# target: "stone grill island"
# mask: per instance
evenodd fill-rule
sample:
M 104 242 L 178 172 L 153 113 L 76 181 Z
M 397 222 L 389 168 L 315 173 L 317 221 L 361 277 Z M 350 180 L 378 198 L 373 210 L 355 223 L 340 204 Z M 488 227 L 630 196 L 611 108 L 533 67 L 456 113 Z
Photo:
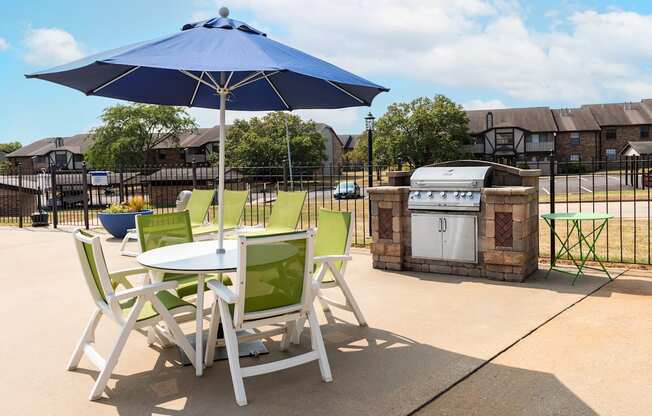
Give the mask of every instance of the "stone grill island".
M 436 208 L 432 212 L 408 208 L 411 195 L 410 172 L 390 172 L 389 186 L 369 188 L 369 195 L 371 206 L 373 267 L 379 269 L 404 270 L 476 277 L 489 279 L 522 282 L 537 269 L 539 248 L 538 191 L 538 180 L 541 170 L 517 168 L 485 161 L 463 160 L 435 164 L 430 166 L 454 169 L 483 166 L 491 168 L 483 187 L 476 190 L 479 194 L 479 211 L 460 210 L 452 211 Z M 440 254 L 413 256 L 413 215 L 418 216 L 431 215 L 435 218 L 449 218 L 462 221 L 471 226 L 464 228 L 464 236 L 451 236 L 452 238 L 461 237 L 466 250 L 475 250 L 474 255 L 452 259 Z M 421 241 L 425 238 L 441 239 L 441 224 L 438 228 L 433 220 L 432 232 L 417 231 L 420 237 L 414 241 Z M 447 194 L 457 196 L 456 189 L 449 189 Z M 420 247 L 414 252 L 423 253 L 424 249 Z M 454 226 L 448 231 L 459 233 Z

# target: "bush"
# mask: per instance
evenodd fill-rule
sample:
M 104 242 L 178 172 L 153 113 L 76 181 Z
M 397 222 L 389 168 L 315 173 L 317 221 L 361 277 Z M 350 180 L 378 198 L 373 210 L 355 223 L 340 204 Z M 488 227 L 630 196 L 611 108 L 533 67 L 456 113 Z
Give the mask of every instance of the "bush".
M 150 209 L 150 205 L 145 202 L 144 198 L 138 196 L 134 196 L 131 200 L 124 204 L 114 203 L 108 208 L 104 211 L 105 213 L 118 214 L 122 213 L 139 212 Z

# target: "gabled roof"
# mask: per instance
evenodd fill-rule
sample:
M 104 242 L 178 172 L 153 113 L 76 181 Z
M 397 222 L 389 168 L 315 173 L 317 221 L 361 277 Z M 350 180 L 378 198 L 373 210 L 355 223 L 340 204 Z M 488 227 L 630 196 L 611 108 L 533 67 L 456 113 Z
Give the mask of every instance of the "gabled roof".
M 518 128 L 533 132 L 552 132 L 557 131 L 556 125 L 549 107 L 532 107 L 530 108 L 519 108 L 503 109 L 481 110 L 474 110 L 466 111 L 469 121 L 469 129 L 471 134 L 480 134 L 492 128 Z M 493 120 L 493 126 L 487 126 L 487 114 L 492 112 Z
M 552 111 L 554 119 L 560 132 L 585 131 L 597 131 L 601 130 L 600 126 L 589 109 L 583 107 L 581 108 L 576 108 L 554 109 Z
M 344 134 L 342 135 L 338 135 L 339 140 L 342 144 L 343 149 L 348 150 L 353 150 L 362 136 L 361 134 Z
M 626 155 L 626 153 L 632 153 L 631 156 L 635 156 L 648 155 L 652 154 L 652 141 L 629 141 L 623 148 L 620 152 L 621 155 Z
M 56 137 L 41 139 L 20 148 L 13 152 L 8 154 L 7 157 L 21 157 L 42 156 L 54 150 L 66 150 L 76 154 L 83 154 L 92 143 L 92 139 L 89 139 L 89 134 L 78 134 L 73 136 L 60 138 Z M 62 139 L 63 145 L 58 147 L 56 145 L 57 139 Z
M 600 126 L 622 126 L 629 125 L 652 124 L 652 105 L 651 100 L 644 100 L 641 102 L 615 103 L 603 104 L 593 104 L 581 106 L 583 108 L 589 109 Z

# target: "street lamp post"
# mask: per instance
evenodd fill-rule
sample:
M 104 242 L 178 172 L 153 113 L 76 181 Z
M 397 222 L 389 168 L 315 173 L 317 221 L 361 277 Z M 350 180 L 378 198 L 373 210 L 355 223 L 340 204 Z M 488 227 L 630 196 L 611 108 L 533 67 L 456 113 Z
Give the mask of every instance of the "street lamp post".
M 367 131 L 368 147 L 368 188 L 373 187 L 373 150 L 372 146 L 373 142 L 373 131 L 375 118 L 370 111 L 365 118 L 365 122 Z M 371 202 L 369 196 L 369 235 L 372 236 Z

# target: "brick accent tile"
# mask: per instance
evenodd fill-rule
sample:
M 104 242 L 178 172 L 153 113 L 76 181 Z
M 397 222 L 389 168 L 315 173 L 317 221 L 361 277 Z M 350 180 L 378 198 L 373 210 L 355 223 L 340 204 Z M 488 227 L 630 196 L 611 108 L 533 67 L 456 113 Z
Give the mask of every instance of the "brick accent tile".
M 513 244 L 513 226 L 512 213 L 500 212 L 496 212 L 495 221 L 495 243 L 497 247 L 506 247 L 511 248 Z
M 392 211 L 391 206 L 388 210 L 388 208 L 379 207 L 379 227 L 378 227 L 380 239 L 393 239 L 393 230 Z

